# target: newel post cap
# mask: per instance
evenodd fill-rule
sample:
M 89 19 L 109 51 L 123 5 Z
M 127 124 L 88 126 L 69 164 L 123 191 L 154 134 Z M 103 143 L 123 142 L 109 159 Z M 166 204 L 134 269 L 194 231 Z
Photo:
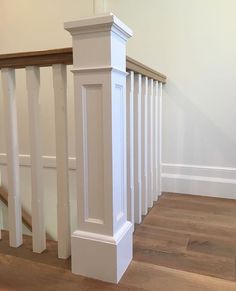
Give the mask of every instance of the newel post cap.
M 83 18 L 79 20 L 75 21 L 67 22 L 64 23 L 64 29 L 68 31 L 73 35 L 77 35 L 87 33 L 100 32 L 111 31 L 115 31 L 122 35 L 127 39 L 131 37 L 132 37 L 133 33 L 132 30 L 117 17 L 114 14 L 110 13 L 109 14 L 105 14 L 91 17 L 87 18 Z

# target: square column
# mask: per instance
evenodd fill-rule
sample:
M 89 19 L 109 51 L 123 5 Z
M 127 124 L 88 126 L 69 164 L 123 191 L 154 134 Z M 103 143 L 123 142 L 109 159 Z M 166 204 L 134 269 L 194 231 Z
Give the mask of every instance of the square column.
M 65 29 L 71 33 L 73 42 L 73 62 L 75 105 L 77 166 L 78 230 L 72 234 L 72 272 L 80 275 L 115 283 L 119 281 L 132 259 L 132 224 L 127 219 L 126 142 L 126 42 L 133 32 L 113 14 L 109 14 L 91 18 L 83 19 L 65 24 Z

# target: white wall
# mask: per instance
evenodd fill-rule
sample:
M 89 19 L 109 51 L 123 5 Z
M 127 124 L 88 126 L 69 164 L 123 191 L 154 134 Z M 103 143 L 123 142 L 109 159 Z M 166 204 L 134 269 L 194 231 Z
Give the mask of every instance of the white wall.
M 128 54 L 161 71 L 167 74 L 168 80 L 165 90 L 163 106 L 163 172 L 163 190 L 230 197 L 236 197 L 236 126 L 236 116 L 235 112 L 236 104 L 236 24 L 235 20 L 236 2 L 232 0 L 148 0 L 142 1 L 128 0 L 109 0 L 110 5 L 117 14 L 133 28 L 135 35 L 128 45 Z
M 168 81 L 164 91 L 163 114 L 163 190 L 230 197 L 236 198 L 236 153 L 235 149 L 236 139 L 236 97 L 236 25 L 235 18 L 236 4 L 235 0 L 107 0 L 107 8 L 116 14 L 134 30 L 134 36 L 128 43 L 127 54 L 168 75 Z M 90 15 L 93 13 L 92 0 L 61 0 L 53 1 L 43 0 L 39 1 L 25 0 L 0 0 L 0 53 L 5 53 L 65 47 L 72 45 L 70 35 L 63 29 L 63 22 Z M 44 146 L 44 155 L 53 156 L 55 151 L 53 100 L 51 82 L 51 72 L 47 69 L 43 69 L 41 98 L 43 110 Z M 27 118 L 27 102 L 25 91 L 25 81 L 23 71 L 17 73 L 20 142 L 20 154 L 28 154 L 29 150 Z M 73 115 L 70 114 L 69 122 L 70 138 L 69 142 L 70 156 L 74 156 L 74 146 Z M 1 97 L 0 100 L 0 152 L 4 152 L 4 142 Z M 68 94 L 68 101 L 69 111 L 73 113 L 73 98 L 71 89 Z M 54 190 L 46 190 L 47 196 L 55 195 Z M 69 87 L 72 88 L 71 74 L 69 74 Z M 51 204 L 54 208 L 55 201 L 51 200 Z M 29 189 L 25 196 L 30 195 Z

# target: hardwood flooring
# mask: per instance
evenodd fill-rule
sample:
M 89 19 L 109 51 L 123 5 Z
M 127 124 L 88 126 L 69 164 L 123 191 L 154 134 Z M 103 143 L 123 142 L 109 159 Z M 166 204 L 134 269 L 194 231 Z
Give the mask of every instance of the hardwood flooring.
M 110 284 L 74 275 L 70 271 L 70 260 L 57 260 L 57 243 L 48 240 L 48 250 L 41 255 L 31 253 L 31 237 L 24 236 L 24 245 L 17 249 L 9 248 L 8 243 L 8 233 L 3 231 L 0 243 L 0 290 L 68 290 L 145 290 L 168 291 L 236 291 L 236 201 L 205 197 L 164 193 L 143 221 L 142 225 L 137 226 L 134 235 L 134 259 L 121 281 L 118 285 Z

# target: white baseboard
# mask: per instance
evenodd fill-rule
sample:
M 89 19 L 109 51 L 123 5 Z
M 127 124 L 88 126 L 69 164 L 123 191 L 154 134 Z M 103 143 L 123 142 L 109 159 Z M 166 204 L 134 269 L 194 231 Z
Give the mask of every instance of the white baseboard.
M 172 164 L 162 163 L 162 192 L 170 192 L 188 194 L 207 196 L 215 197 L 236 199 L 236 168 L 224 167 L 218 167 L 204 166 L 194 165 Z
M 44 168 L 52 168 L 52 169 L 56 168 L 56 156 L 43 156 L 43 162 Z M 30 155 L 19 154 L 19 162 L 20 166 L 25 167 L 29 167 L 31 166 L 31 162 Z M 76 168 L 76 158 L 74 157 L 69 157 L 68 159 L 69 165 L 69 169 L 71 170 L 75 170 Z M 6 165 L 7 163 L 7 158 L 5 153 L 0 153 L 0 165 Z

